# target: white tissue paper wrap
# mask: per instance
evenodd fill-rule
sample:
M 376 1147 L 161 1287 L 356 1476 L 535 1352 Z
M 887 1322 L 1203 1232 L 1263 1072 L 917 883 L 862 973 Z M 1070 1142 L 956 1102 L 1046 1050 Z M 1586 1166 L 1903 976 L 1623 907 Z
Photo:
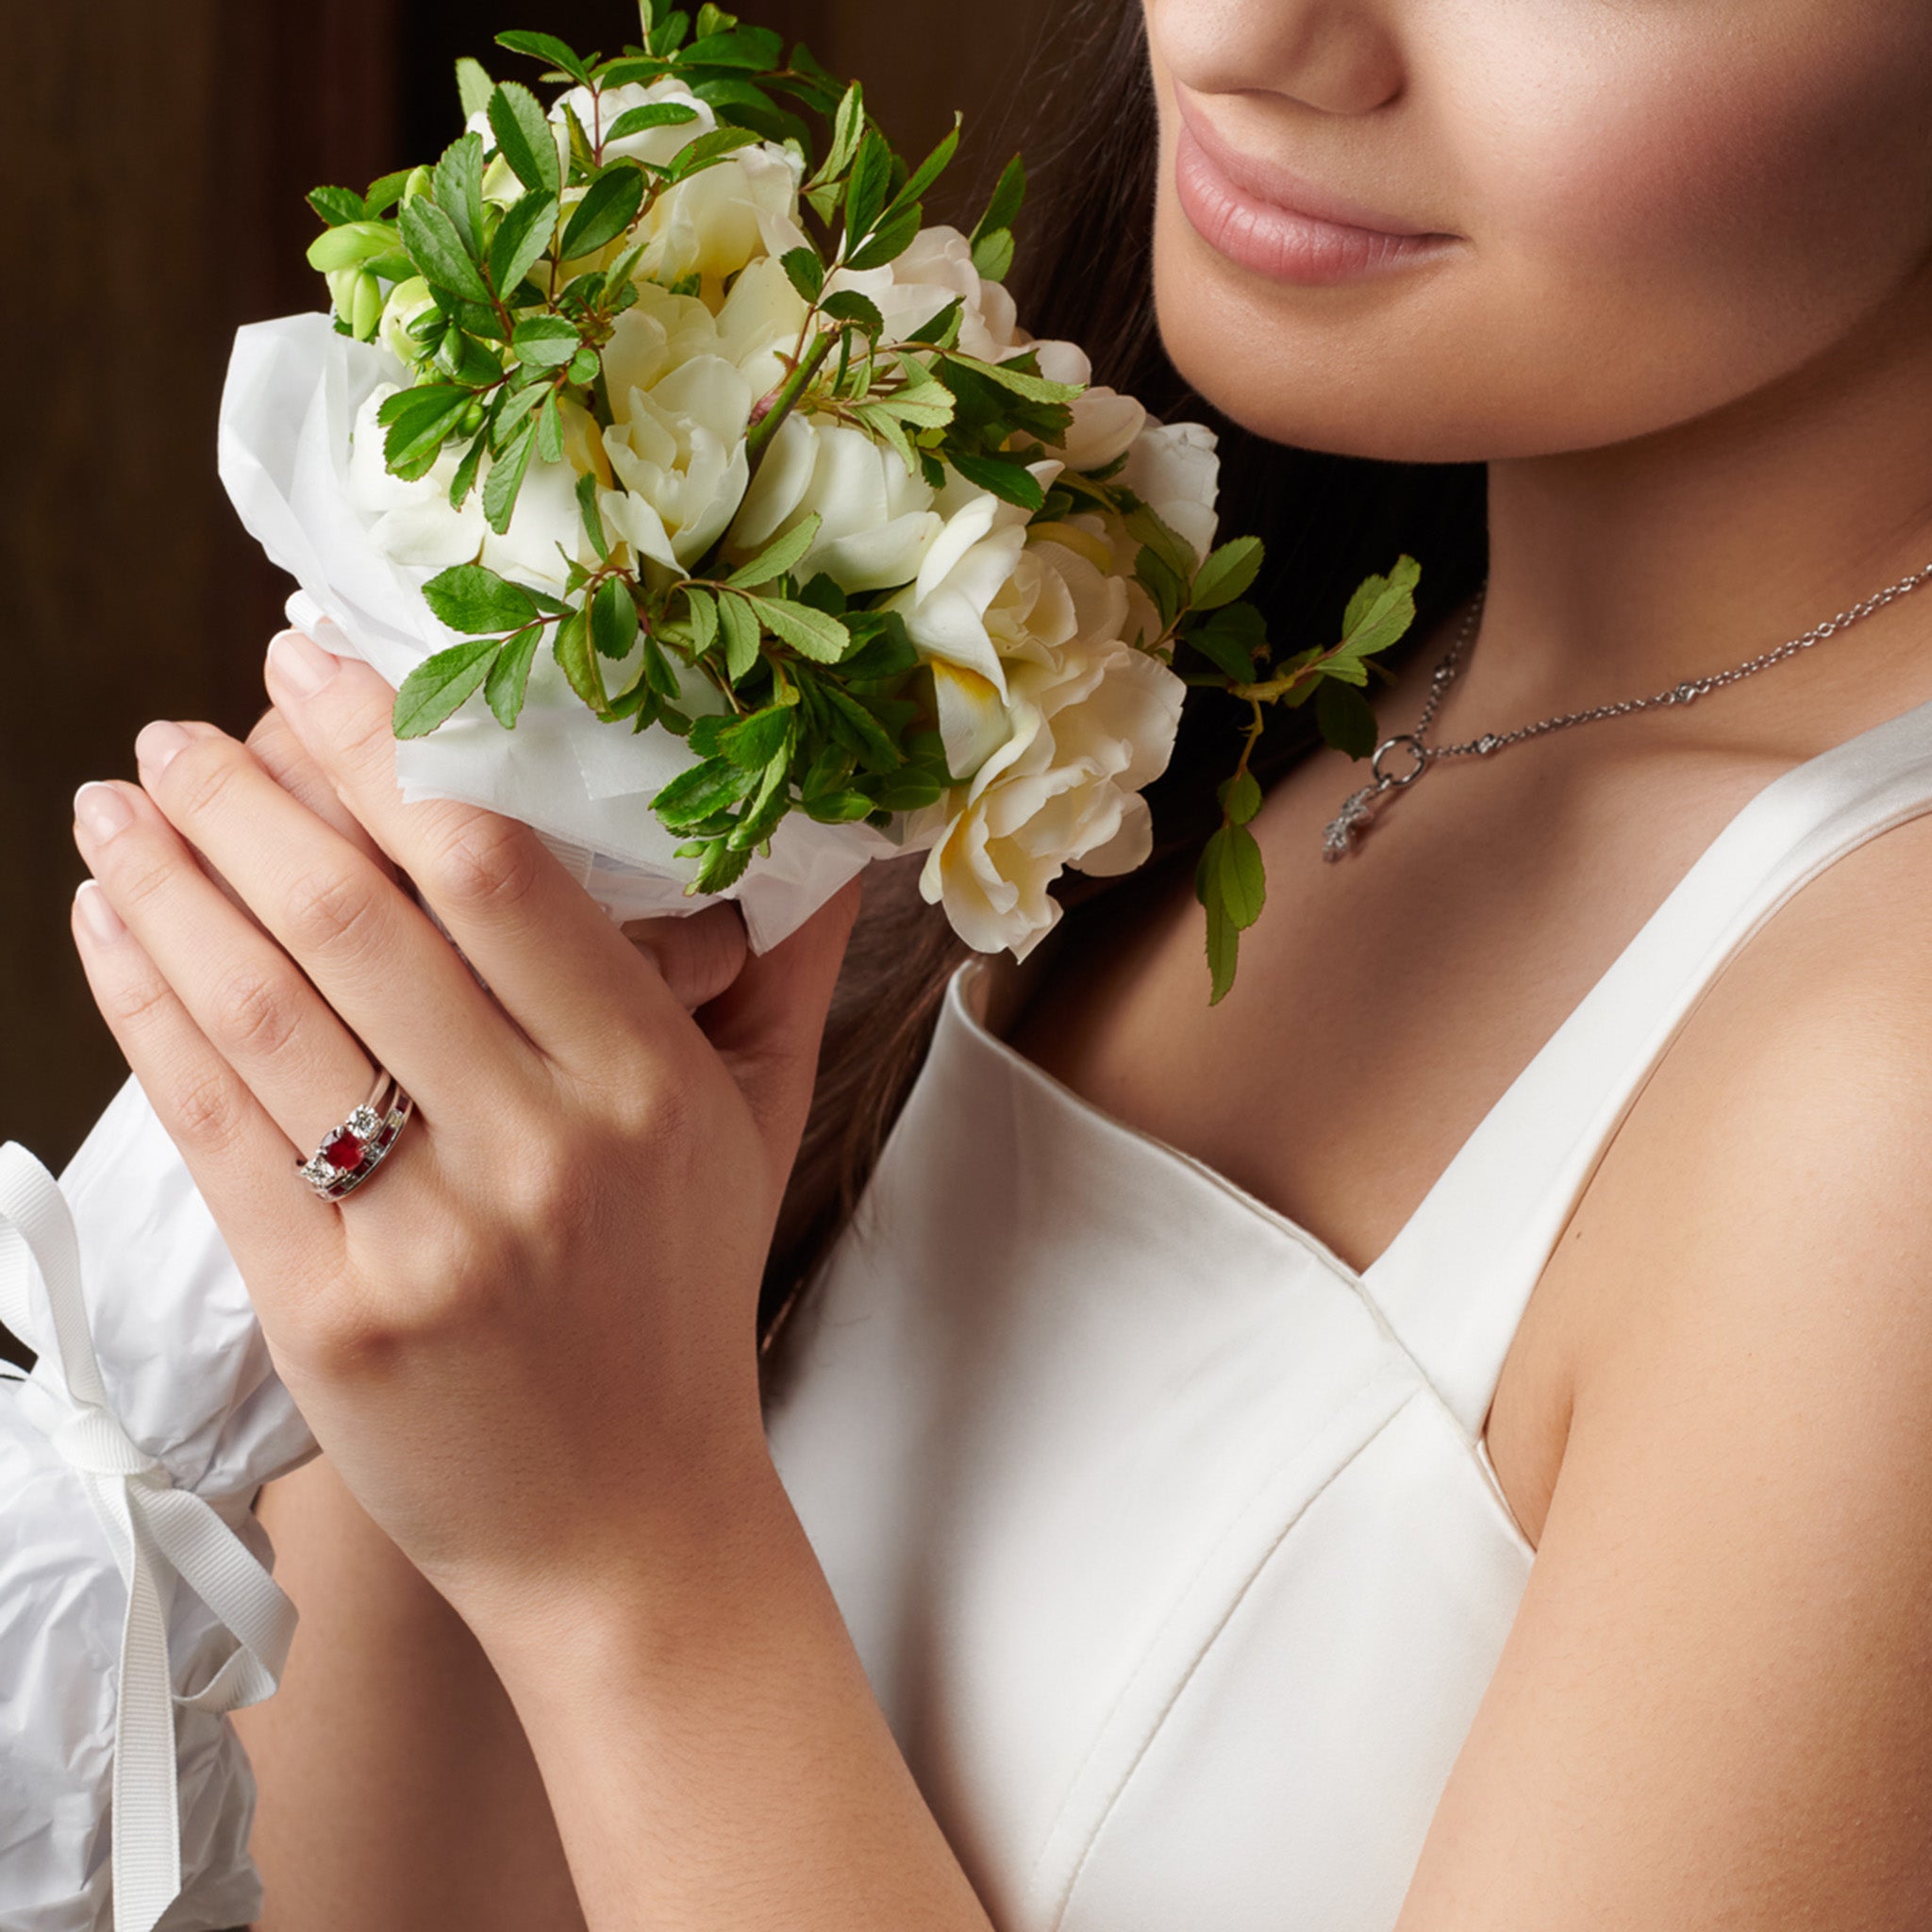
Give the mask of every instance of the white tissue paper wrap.
M 294 1609 L 268 1574 L 273 1553 L 250 1508 L 260 1484 L 308 1460 L 317 1446 L 274 1371 L 241 1277 L 175 1148 L 130 1077 L 58 1182 L 17 1143 L 0 1148 L 0 1318 L 39 1354 L 32 1376 L 0 1378 L 0 1927 L 14 1932 L 224 1932 L 257 1918 L 263 1893 L 247 1848 L 256 1794 L 246 1757 L 225 1712 L 272 1692 L 294 1626 Z
M 539 652 L 518 725 L 506 732 L 479 704 L 469 706 L 427 736 L 397 744 L 397 774 L 406 801 L 445 797 L 487 808 L 530 824 L 615 920 L 693 912 L 717 896 L 738 899 L 754 953 L 774 947 L 871 860 L 907 848 L 863 822 L 824 825 L 794 810 L 774 831 L 769 858 L 755 857 L 743 876 L 718 895 L 685 896 L 697 861 L 674 857 L 685 835 L 669 833 L 649 808 L 658 790 L 691 762 L 684 741 L 667 731 L 600 723 L 570 689 L 547 653 Z M 431 613 L 421 593 L 435 569 L 393 563 L 368 540 L 371 519 L 354 506 L 347 485 L 350 432 L 358 408 L 380 382 L 402 383 L 408 372 L 387 348 L 337 334 L 325 312 L 245 325 L 237 334 L 219 411 L 218 468 L 243 525 L 302 589 L 289 603 L 290 621 L 329 648 L 360 656 L 394 687 L 421 661 L 460 639 Z

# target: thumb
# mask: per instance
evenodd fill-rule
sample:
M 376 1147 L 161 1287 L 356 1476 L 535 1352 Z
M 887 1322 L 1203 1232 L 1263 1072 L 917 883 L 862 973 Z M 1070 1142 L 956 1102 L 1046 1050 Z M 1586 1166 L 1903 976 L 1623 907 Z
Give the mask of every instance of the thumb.
M 695 1017 L 741 1090 L 761 1132 L 780 1186 L 794 1161 L 808 1114 L 826 1015 L 861 901 L 861 884 L 856 876 L 784 941 L 762 955 L 747 956 L 734 981 Z

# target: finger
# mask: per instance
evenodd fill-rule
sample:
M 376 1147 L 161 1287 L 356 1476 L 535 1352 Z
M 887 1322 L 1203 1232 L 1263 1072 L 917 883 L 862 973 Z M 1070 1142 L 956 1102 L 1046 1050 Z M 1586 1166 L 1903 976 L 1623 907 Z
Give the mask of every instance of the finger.
M 75 841 L 146 967 L 165 983 L 198 1032 L 240 1076 L 291 1144 L 311 1151 L 325 1132 L 370 1094 L 375 1073 L 369 1057 L 285 952 L 208 878 L 175 831 L 138 787 L 97 782 L 82 788 L 75 801 Z
M 765 1141 L 780 1186 L 793 1164 L 808 1113 L 826 1014 L 860 903 L 861 885 L 856 877 L 782 942 L 762 955 L 749 957 L 731 986 L 705 1009 L 704 1030 L 741 1089 Z
M 262 714 L 243 742 L 276 783 L 389 875 L 394 877 L 394 865 L 341 801 L 329 780 L 279 711 L 272 706 Z
M 653 917 L 626 923 L 621 929 L 627 940 L 649 955 L 669 988 L 687 1011 L 694 1011 L 715 998 L 735 980 L 748 955 L 748 941 L 742 917 L 735 900 L 711 904 L 691 914 Z
M 223 872 L 271 935 L 374 1058 L 394 1074 L 426 1114 L 453 1119 L 473 1115 L 479 1102 L 479 1071 L 514 1081 L 520 1065 L 535 1075 L 527 1045 L 418 907 L 373 863 L 279 787 L 242 746 L 218 730 L 193 736 L 161 720 L 142 730 L 135 745 L 146 793 L 171 826 Z M 117 891 L 116 904 L 130 924 L 139 924 Z
M 695 1039 L 687 1014 L 667 985 L 525 824 L 480 808 L 441 800 L 404 805 L 396 779 L 391 691 L 368 665 L 336 658 L 299 633 L 282 633 L 269 654 L 268 681 L 272 696 L 349 808 L 408 876 L 491 991 L 546 1056 L 579 1073 L 598 1073 L 608 1065 L 613 1013 L 639 1020 L 641 1044 L 662 1039 L 668 1052 L 688 1051 Z
M 103 888 L 89 880 L 77 892 L 71 919 L 74 938 L 93 998 L 159 1121 L 176 1146 L 251 1288 L 269 1279 L 322 1279 L 341 1266 L 341 1211 L 315 1196 L 295 1177 L 289 1141 L 237 1073 L 194 1024 L 163 974 L 119 918 Z

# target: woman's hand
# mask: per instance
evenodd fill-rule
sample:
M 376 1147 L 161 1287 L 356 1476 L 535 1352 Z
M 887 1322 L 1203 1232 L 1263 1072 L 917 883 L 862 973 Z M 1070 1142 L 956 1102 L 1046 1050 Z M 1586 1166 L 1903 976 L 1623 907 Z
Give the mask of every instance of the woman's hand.
M 733 908 L 657 923 L 631 944 L 521 824 L 451 802 L 402 805 L 394 780 L 390 689 L 370 670 L 286 633 L 270 652 L 269 687 L 278 711 L 341 804 L 302 803 L 303 769 L 288 747 L 270 761 L 208 725 L 152 724 L 136 742 L 142 784 L 86 787 L 76 802 L 76 840 L 96 878 L 77 897 L 75 934 L 94 997 L 220 1224 L 250 1290 L 276 1364 L 333 1462 L 374 1518 L 488 1641 L 493 1626 L 645 1587 L 667 1556 L 696 1558 L 741 1501 L 773 1483 L 758 1403 L 755 1313 L 759 1278 L 808 1106 L 823 1023 L 858 899 L 856 882 L 773 953 L 747 958 Z M 372 1088 L 375 1062 L 395 1074 L 418 1108 L 379 1174 L 340 1205 L 316 1198 L 293 1167 Z M 377 856 L 404 873 L 462 949 L 456 953 Z M 686 990 L 722 985 L 695 1018 L 666 974 L 674 966 Z

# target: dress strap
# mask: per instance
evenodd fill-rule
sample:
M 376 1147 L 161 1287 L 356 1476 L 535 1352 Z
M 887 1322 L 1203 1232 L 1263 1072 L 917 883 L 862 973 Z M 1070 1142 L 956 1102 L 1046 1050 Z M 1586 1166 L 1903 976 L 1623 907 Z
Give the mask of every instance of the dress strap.
M 1802 886 L 1863 841 L 1932 808 L 1932 702 L 1923 703 L 1789 769 L 1745 803 L 1498 1102 L 1362 1281 L 1391 1325 L 1473 1437 L 1480 1433 L 1512 1339 L 1537 1281 L 1607 1147 L 1669 1042 L 1735 952 Z

